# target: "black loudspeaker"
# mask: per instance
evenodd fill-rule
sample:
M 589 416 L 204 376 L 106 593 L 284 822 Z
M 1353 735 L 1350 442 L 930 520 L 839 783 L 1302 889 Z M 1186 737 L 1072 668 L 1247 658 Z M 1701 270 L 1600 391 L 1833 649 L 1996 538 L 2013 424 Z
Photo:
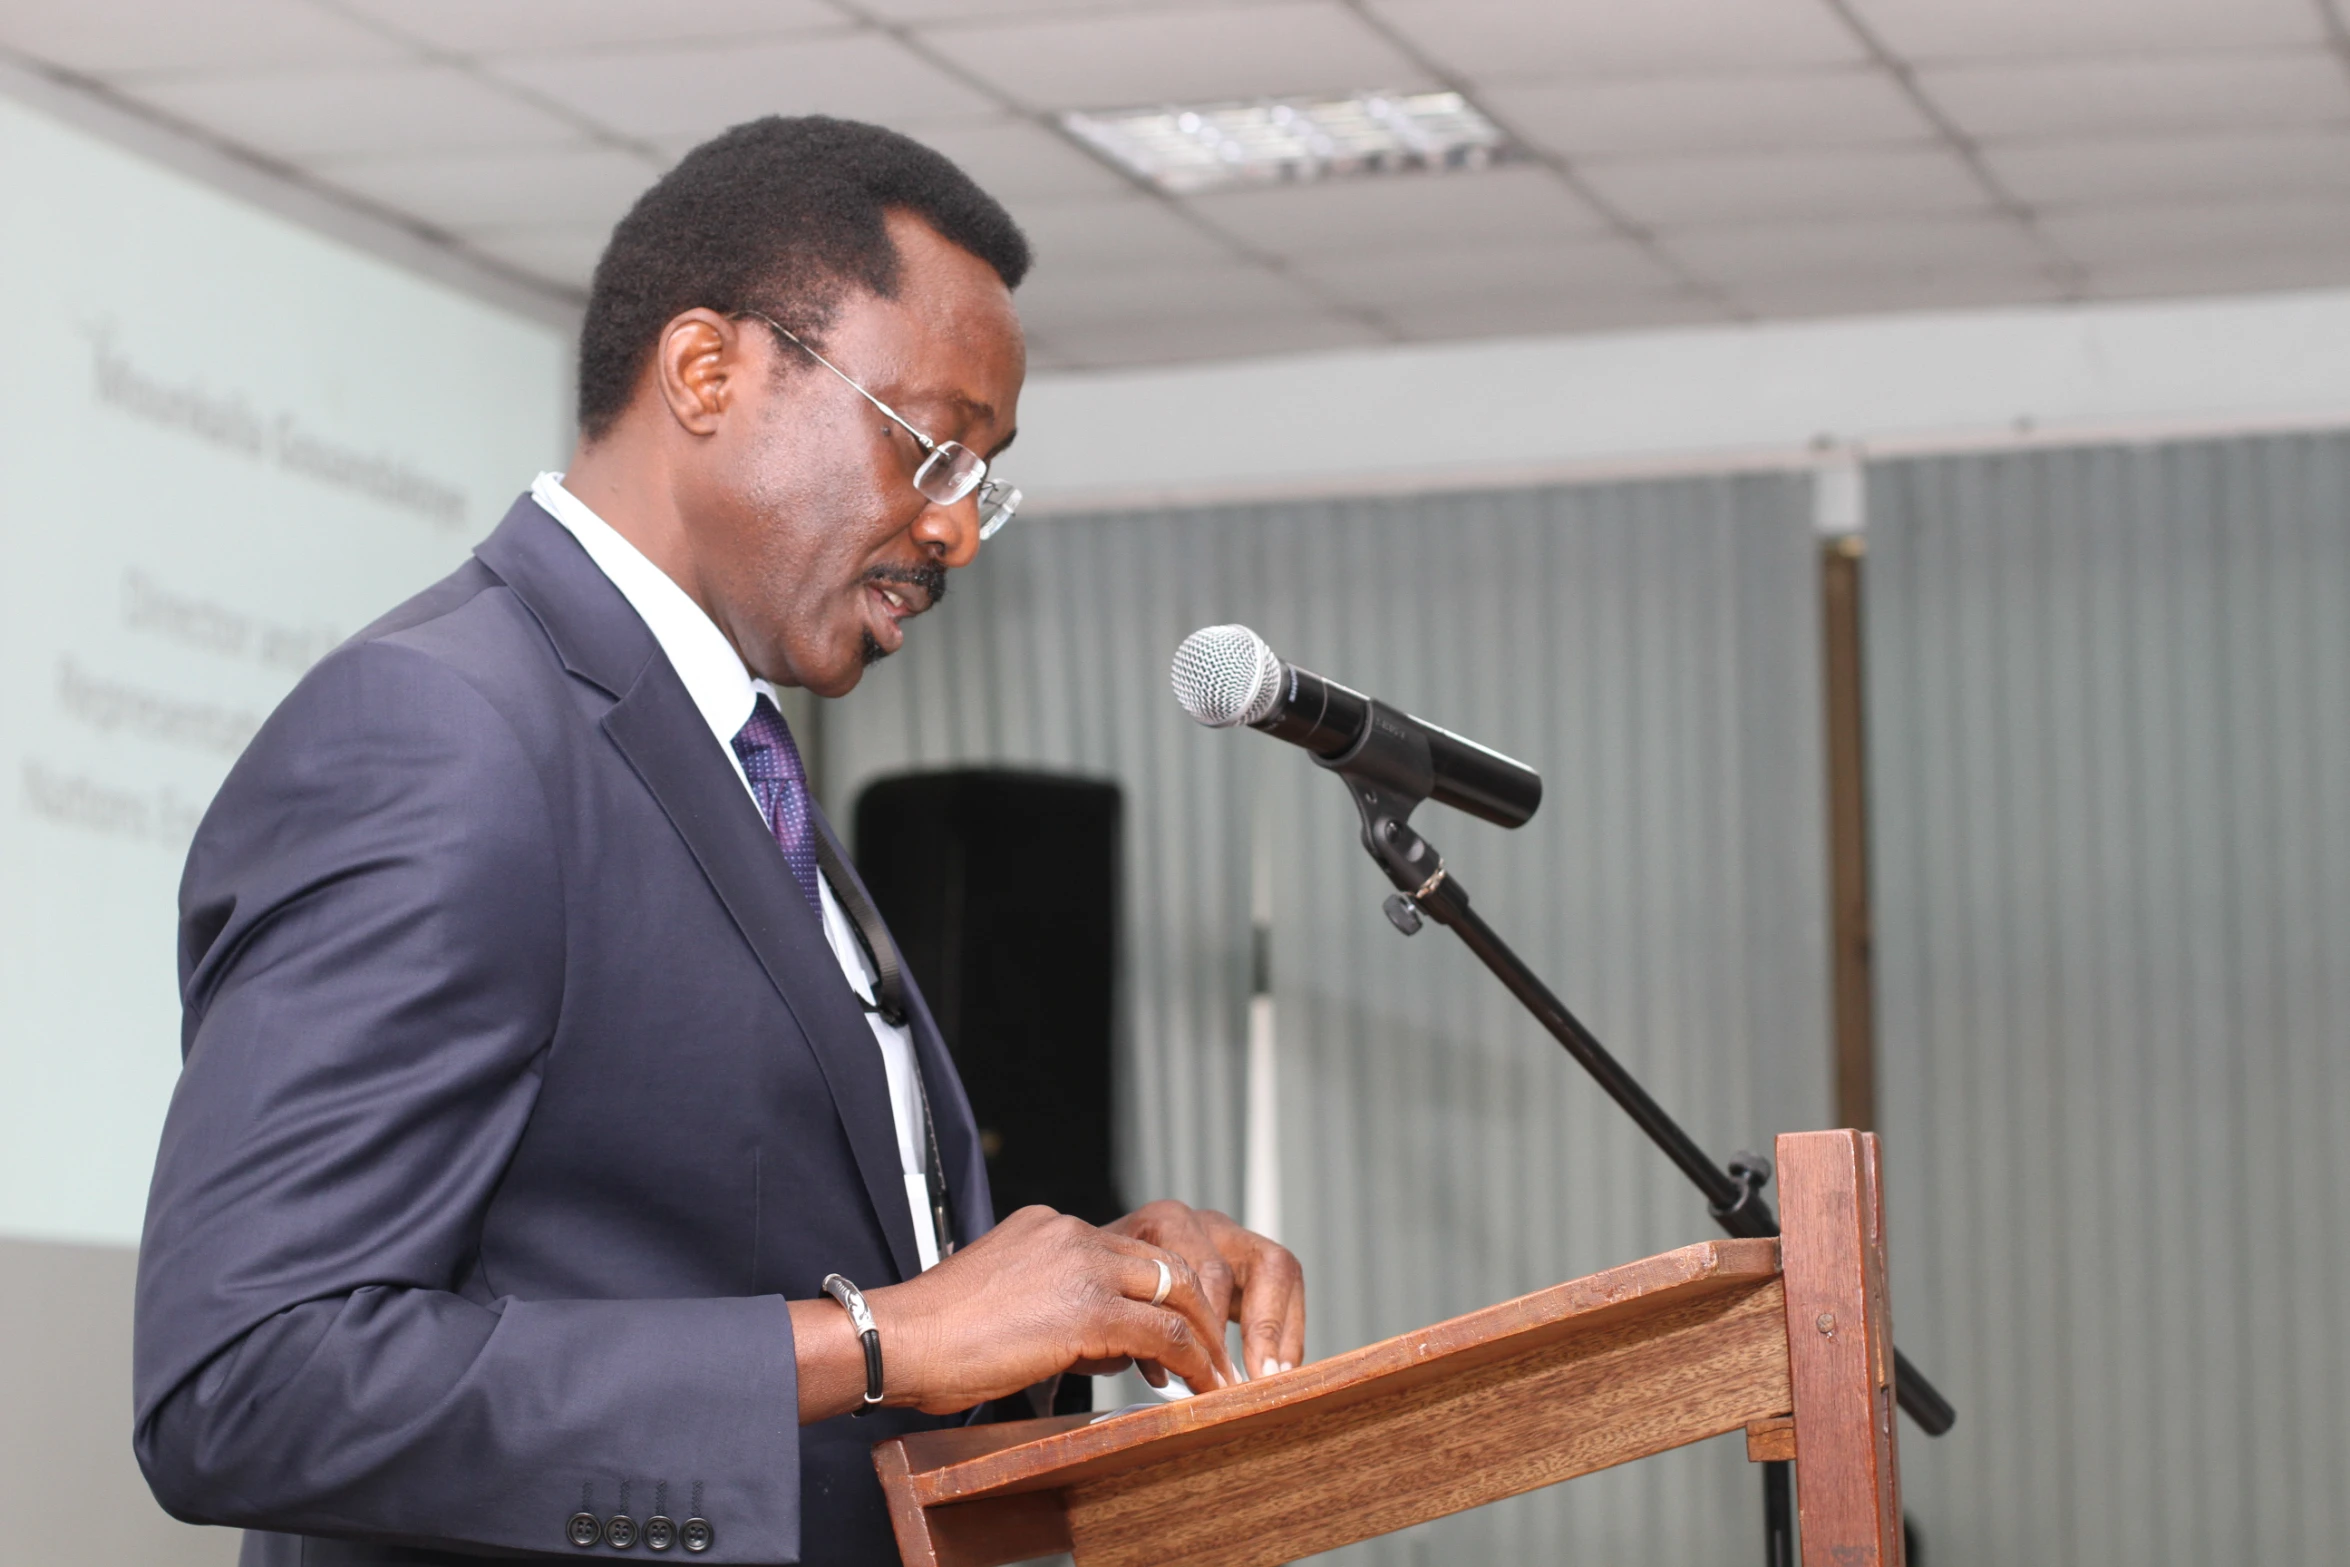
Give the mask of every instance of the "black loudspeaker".
M 1111 1075 L 1121 799 L 1115 784 L 1004 769 L 901 774 L 869 784 L 855 803 L 854 832 L 856 864 L 938 1021 L 975 1109 L 998 1217 L 1037 1202 L 1100 1224 L 1122 1213 L 1113 1172 Z

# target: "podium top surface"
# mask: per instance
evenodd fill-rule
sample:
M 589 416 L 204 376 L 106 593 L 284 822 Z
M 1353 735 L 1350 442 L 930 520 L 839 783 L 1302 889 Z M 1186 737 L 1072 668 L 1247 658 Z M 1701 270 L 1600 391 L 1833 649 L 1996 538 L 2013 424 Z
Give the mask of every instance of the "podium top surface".
M 1779 1243 L 1768 1239 L 1724 1239 L 1692 1245 L 1556 1286 L 1257 1381 L 1115 1416 L 1077 1415 L 1013 1425 L 942 1430 L 900 1438 L 913 1500 L 921 1507 L 1072 1485 L 1298 1421 L 1537 1349 L 1569 1335 L 1684 1307 L 1708 1295 L 1758 1286 L 1780 1273 Z

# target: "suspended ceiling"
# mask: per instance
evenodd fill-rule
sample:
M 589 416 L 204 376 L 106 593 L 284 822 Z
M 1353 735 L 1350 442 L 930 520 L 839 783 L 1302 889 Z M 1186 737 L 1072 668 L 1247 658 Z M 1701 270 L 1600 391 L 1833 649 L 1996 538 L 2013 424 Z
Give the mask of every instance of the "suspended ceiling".
M 2334 0 L 898 0 L 7 0 L 0 49 L 18 64 L 371 211 L 559 298 L 577 299 L 612 221 L 680 153 L 726 125 L 767 112 L 831 112 L 896 125 L 952 155 L 1015 209 L 1041 256 L 1022 301 L 1039 367 L 1104 367 L 1346 346 L 1893 310 L 2350 284 L 2350 29 Z M 1072 144 L 1052 124 L 1059 110 L 1259 96 L 1450 87 L 1467 92 L 1530 156 L 1498 171 L 1351 180 L 1172 198 L 1142 188 Z

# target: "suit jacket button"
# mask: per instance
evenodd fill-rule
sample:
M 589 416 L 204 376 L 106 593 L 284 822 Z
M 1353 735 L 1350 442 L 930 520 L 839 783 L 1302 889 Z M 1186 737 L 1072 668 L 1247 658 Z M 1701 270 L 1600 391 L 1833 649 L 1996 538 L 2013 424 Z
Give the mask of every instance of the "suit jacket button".
M 582 1548 L 594 1547 L 603 1537 L 602 1523 L 593 1512 L 581 1511 L 570 1518 L 567 1525 L 567 1535 L 573 1545 Z
M 626 1550 L 632 1547 L 637 1539 L 637 1525 L 632 1518 L 623 1513 L 610 1518 L 605 1527 L 604 1534 L 605 1543 L 615 1549 Z
M 709 1549 L 714 1543 L 714 1530 L 707 1520 L 699 1517 L 689 1517 L 680 1528 L 680 1538 L 685 1550 L 690 1553 L 700 1553 Z
M 643 1540 L 648 1549 L 655 1552 L 662 1552 L 671 1548 L 677 1537 L 677 1525 L 673 1520 L 657 1513 L 646 1520 L 643 1531 Z

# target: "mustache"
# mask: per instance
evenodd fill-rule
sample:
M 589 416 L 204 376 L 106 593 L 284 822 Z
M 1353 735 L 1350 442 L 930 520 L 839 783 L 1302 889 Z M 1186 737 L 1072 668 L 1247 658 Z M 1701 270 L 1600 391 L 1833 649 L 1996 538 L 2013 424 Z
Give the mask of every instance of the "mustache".
M 923 591 L 925 608 L 934 608 L 945 598 L 948 588 L 948 573 L 945 567 L 934 561 L 916 567 L 878 566 L 869 569 L 861 579 L 867 583 L 880 583 L 917 588 Z

